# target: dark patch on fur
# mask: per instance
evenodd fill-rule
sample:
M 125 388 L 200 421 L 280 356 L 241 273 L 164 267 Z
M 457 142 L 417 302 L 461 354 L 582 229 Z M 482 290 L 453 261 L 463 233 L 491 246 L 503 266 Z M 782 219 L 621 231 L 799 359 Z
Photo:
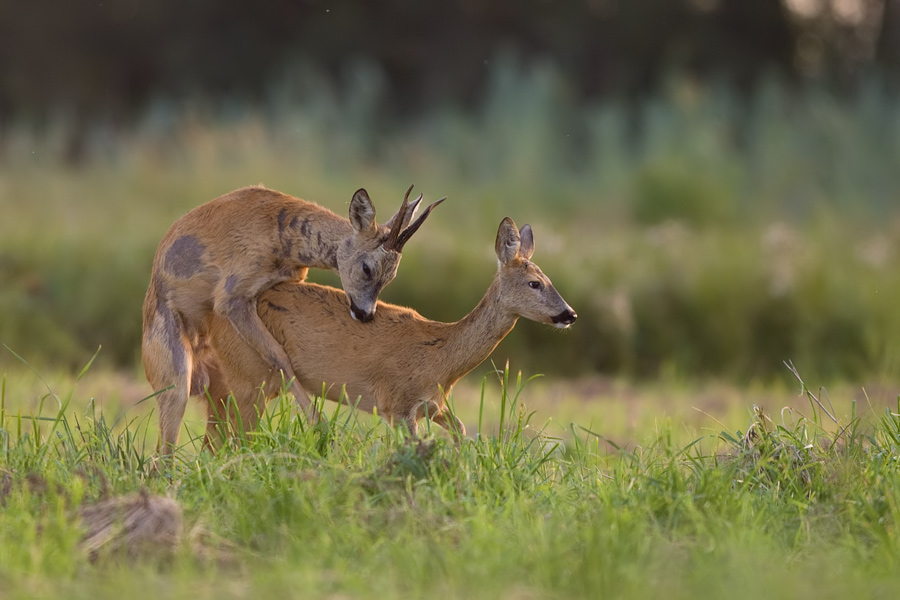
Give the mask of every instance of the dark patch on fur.
M 226 293 L 230 294 L 233 293 L 238 281 L 238 277 L 235 275 L 229 275 L 226 279 L 224 288 Z
M 305 218 L 302 222 L 300 226 L 300 233 L 305 237 L 309 237 L 311 232 L 310 218 Z
M 188 235 L 176 239 L 165 253 L 165 270 L 178 278 L 187 279 L 203 270 L 202 257 L 206 247 L 194 236 Z
M 441 347 L 445 344 L 446 340 L 443 338 L 435 338 L 429 341 L 421 342 L 421 345 L 426 346 L 434 346 Z
M 299 223 L 299 216 L 294 216 L 289 224 L 289 228 L 294 229 L 296 229 Z
M 283 258 L 288 259 L 292 256 L 293 239 L 289 236 L 281 238 L 281 248 L 276 250 L 275 254 Z
M 168 287 L 157 277 L 155 281 L 156 293 L 156 309 L 157 317 L 162 323 L 162 332 L 166 346 L 170 352 L 173 366 L 180 367 L 185 364 L 186 356 L 182 338 L 183 328 L 179 318 L 172 310 L 167 303 Z
M 268 308 L 274 310 L 281 312 L 288 312 L 288 309 L 280 305 L 274 303 L 270 301 L 266 300 L 265 302 Z
M 287 216 L 287 212 L 288 214 L 287 208 L 282 208 L 279 212 L 277 219 L 279 232 L 279 236 L 283 236 L 285 227 L 285 223 Z
M 160 316 L 163 320 L 163 327 L 166 345 L 169 349 L 171 354 L 173 364 L 180 366 L 184 366 L 186 359 L 186 355 L 182 337 L 182 329 L 180 321 L 173 311 L 166 305 L 163 311 L 160 312 Z
M 225 314 L 228 319 L 234 324 L 240 323 L 244 325 L 250 322 L 248 306 L 247 300 L 240 297 L 236 297 L 228 300 L 226 304 Z
M 154 273 L 152 282 L 156 295 L 156 312 L 161 314 L 162 310 L 161 310 L 166 304 L 168 292 L 168 286 Z
M 337 263 L 336 259 L 336 255 L 337 251 L 335 247 L 330 247 L 325 249 L 324 258 L 326 263 L 336 265 Z
M 397 312 L 387 315 L 386 317 L 390 322 L 399 324 L 403 323 L 407 323 L 413 320 L 413 314 L 406 312 Z

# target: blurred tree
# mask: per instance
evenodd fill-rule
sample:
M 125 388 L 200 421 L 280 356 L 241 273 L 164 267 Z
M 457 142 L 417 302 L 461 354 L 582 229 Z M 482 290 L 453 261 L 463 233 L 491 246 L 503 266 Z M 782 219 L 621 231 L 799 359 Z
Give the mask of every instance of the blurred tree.
M 152 96 L 236 95 L 253 101 L 293 60 L 307 61 L 335 80 L 353 60 L 365 59 L 383 69 L 392 106 L 398 115 L 439 103 L 468 105 L 480 97 L 491 62 L 502 48 L 512 48 L 526 59 L 540 58 L 556 64 L 575 94 L 587 97 L 608 94 L 640 95 L 652 91 L 673 68 L 700 76 L 724 76 L 742 86 L 751 85 L 761 73 L 774 70 L 788 76 L 804 76 L 813 64 L 815 72 L 854 68 L 876 59 L 894 65 L 900 55 L 897 0 L 448 0 L 436 4 L 409 0 L 299 0 L 261 0 L 253 3 L 234 0 L 89 0 L 0 0 L 0 118 L 62 110 L 74 118 L 125 118 Z
M 883 11 L 878 35 L 877 52 L 877 59 L 880 64 L 890 71 L 896 77 L 898 68 L 900 68 L 900 0 L 884 0 Z

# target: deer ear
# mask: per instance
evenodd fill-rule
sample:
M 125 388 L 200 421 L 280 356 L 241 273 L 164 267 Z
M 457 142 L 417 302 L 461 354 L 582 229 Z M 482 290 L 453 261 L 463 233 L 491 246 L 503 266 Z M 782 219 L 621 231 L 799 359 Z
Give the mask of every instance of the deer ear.
M 375 228 L 375 209 L 365 189 L 360 188 L 353 196 L 350 203 L 349 212 L 349 219 L 356 232 L 362 232 Z
M 520 236 L 517 227 L 511 218 L 505 216 L 499 227 L 495 244 L 495 250 L 497 257 L 501 264 L 505 264 L 514 259 L 518 255 L 520 244 Z
M 526 223 L 519 231 L 520 241 L 520 245 L 518 253 L 520 257 L 529 260 L 533 254 L 534 250 L 534 241 L 532 227 Z

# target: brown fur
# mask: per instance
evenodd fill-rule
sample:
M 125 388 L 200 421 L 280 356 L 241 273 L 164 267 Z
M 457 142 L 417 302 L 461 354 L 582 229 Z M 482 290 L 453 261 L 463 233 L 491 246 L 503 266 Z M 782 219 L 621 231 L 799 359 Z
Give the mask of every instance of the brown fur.
M 499 226 L 496 247 L 500 267 L 485 296 L 471 313 L 455 324 L 428 320 L 411 309 L 379 302 L 375 318 L 368 324 L 357 323 L 346 315 L 344 294 L 335 288 L 305 283 L 281 283 L 261 295 L 258 306 L 259 316 L 285 350 L 303 389 L 315 392 L 325 387 L 328 399 L 345 401 L 367 411 L 374 411 L 391 421 L 400 420 L 415 434 L 418 419 L 426 415 L 459 437 L 466 435 L 464 425 L 446 409 L 446 398 L 454 384 L 488 357 L 499 342 L 512 330 L 519 316 L 566 328 L 577 317 L 538 266 L 529 261 L 534 247 L 531 228 L 527 225 L 519 232 L 508 217 Z M 267 400 L 281 390 L 281 379 L 273 369 L 260 360 L 234 332 L 225 319 L 215 318 L 211 323 L 210 340 L 215 353 L 217 371 L 222 374 L 211 384 L 207 444 L 214 447 L 223 437 L 221 416 L 226 414 L 225 402 L 229 391 L 233 392 L 243 429 L 252 431 Z M 230 427 L 237 427 L 237 415 L 232 415 Z
M 376 225 L 374 208 L 365 190 L 356 191 L 350 203 L 349 221 L 316 204 L 261 187 L 247 187 L 228 194 L 197 207 L 176 221 L 160 242 L 154 260 L 151 279 L 143 307 L 143 362 L 148 380 L 158 394 L 160 429 L 159 452 L 167 455 L 174 450 L 189 394 L 201 392 L 217 375 L 206 339 L 207 326 L 214 315 L 225 321 L 268 370 L 282 373 L 288 382 L 294 377 L 292 364 L 283 349 L 264 326 L 257 313 L 257 295 L 279 282 L 304 280 L 309 267 L 337 270 L 347 295 L 340 310 L 366 322 L 374 313 L 379 292 L 395 277 L 403 245 L 437 204 L 433 204 L 413 225 L 407 227 L 422 197 L 409 204 L 408 191 L 400 210 L 383 226 Z M 302 388 L 294 381 L 290 390 L 313 422 L 320 418 Z

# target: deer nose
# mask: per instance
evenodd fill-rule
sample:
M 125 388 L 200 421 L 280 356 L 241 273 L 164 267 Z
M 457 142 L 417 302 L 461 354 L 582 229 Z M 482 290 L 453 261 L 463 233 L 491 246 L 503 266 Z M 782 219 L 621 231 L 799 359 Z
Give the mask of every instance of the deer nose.
M 559 314 L 551 318 L 553 323 L 559 326 L 567 326 L 572 324 L 577 319 L 577 315 L 572 309 L 567 309 Z
M 357 306 L 351 301 L 351 315 L 353 319 L 363 323 L 371 321 L 373 319 L 375 311 L 364 311 Z

